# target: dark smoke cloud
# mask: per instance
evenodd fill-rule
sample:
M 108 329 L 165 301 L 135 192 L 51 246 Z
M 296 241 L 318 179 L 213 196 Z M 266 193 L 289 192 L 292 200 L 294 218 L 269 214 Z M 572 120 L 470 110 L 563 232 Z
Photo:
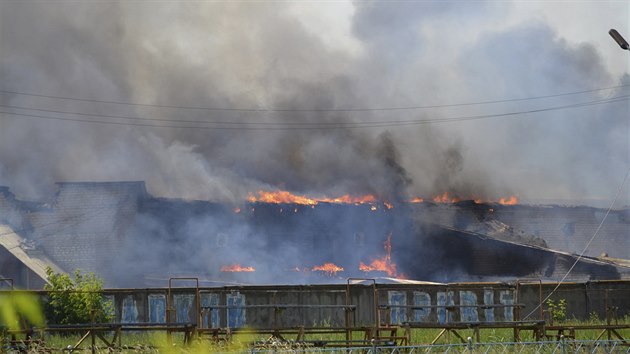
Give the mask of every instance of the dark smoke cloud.
M 0 89 L 117 101 L 216 107 L 255 107 L 312 109 L 422 105 L 549 94 L 617 84 L 594 45 L 563 37 L 544 22 L 487 27 L 512 9 L 509 4 L 444 2 L 397 3 L 355 2 L 348 35 L 359 44 L 356 51 L 330 45 L 306 27 L 289 3 L 54 2 L 1 2 L 0 7 Z M 331 196 L 371 193 L 392 201 L 417 195 L 430 196 L 447 191 L 465 198 L 473 196 L 492 198 L 514 193 L 524 198 L 608 198 L 611 185 L 617 184 L 628 157 L 624 117 L 628 106 L 613 104 L 513 119 L 494 119 L 442 125 L 351 130 L 253 131 L 148 128 L 48 121 L 4 115 L 0 121 L 0 184 L 8 185 L 19 195 L 36 198 L 49 194 L 55 181 L 146 180 L 151 193 L 160 196 L 238 202 L 257 189 L 287 188 L 296 192 Z M 91 113 L 196 120 L 329 123 L 345 121 L 419 119 L 489 113 L 532 108 L 532 102 L 438 110 L 351 113 L 343 112 L 225 112 L 120 106 L 0 94 L 2 104 Z M 462 26 L 488 28 L 472 38 L 452 37 Z M 459 53 L 443 52 L 443 43 L 458 40 Z M 571 102 L 575 97 L 538 102 L 542 106 Z

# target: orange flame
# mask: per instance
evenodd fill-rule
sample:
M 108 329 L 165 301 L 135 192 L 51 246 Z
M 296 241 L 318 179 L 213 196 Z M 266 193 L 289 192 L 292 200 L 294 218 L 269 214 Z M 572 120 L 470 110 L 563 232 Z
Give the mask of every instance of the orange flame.
M 330 198 L 326 197 L 320 198 L 310 198 L 306 196 L 295 195 L 287 191 L 277 191 L 271 192 L 259 190 L 257 196 L 251 193 L 248 196 L 247 201 L 252 203 L 256 202 L 273 203 L 277 204 L 282 203 L 287 204 L 289 203 L 314 206 L 320 203 L 347 204 L 356 204 L 375 203 L 377 198 L 372 195 L 368 195 L 356 197 L 347 194 L 337 198 Z
M 280 203 L 289 203 L 307 205 L 315 205 L 318 203 L 316 200 L 308 198 L 305 196 L 294 195 L 287 191 L 268 192 L 260 190 L 258 193 L 258 198 L 252 194 L 249 194 L 248 201 L 251 202 L 259 202 L 279 204 Z
M 317 201 L 321 202 L 340 204 L 359 204 L 372 203 L 376 202 L 376 198 L 372 195 L 367 195 L 358 197 L 354 197 L 347 194 L 337 198 L 322 198 Z
M 222 272 L 254 272 L 255 268 L 250 266 L 248 267 L 242 267 L 242 266 L 238 264 L 235 264 L 227 266 L 222 266 L 220 270 Z
M 496 203 L 504 205 L 516 205 L 518 202 L 518 198 L 515 196 L 511 196 L 508 198 L 503 198 L 505 197 L 500 198 L 498 202 L 493 201 L 489 199 L 484 200 L 484 199 L 473 197 L 469 198 L 476 204 L 489 203 Z M 432 199 L 435 203 L 456 203 L 461 201 L 461 198 L 453 197 L 449 196 L 448 192 L 444 192 L 443 194 L 436 196 Z M 410 201 L 414 203 L 414 200 Z
M 515 196 L 511 196 L 508 198 L 500 198 L 499 200 L 499 204 L 504 205 L 516 205 L 518 202 L 518 198 Z
M 327 275 L 332 276 L 336 275 L 337 272 L 344 271 L 344 268 L 338 266 L 332 263 L 326 263 L 320 266 L 316 266 L 311 269 L 314 271 L 322 271 L 326 273 Z
M 238 207 L 237 207 L 233 209 L 234 213 L 238 213 L 237 214 L 241 212 L 241 209 Z
M 324 197 L 320 198 L 311 198 L 304 195 L 295 195 L 290 192 L 282 190 L 272 192 L 260 190 L 256 194 L 250 193 L 247 199 L 248 202 L 253 203 L 257 202 L 279 204 L 294 204 L 307 205 L 313 208 L 320 203 L 343 204 L 370 204 L 372 212 L 377 210 L 377 200 L 375 196 L 370 194 L 362 196 L 352 196 L 348 194 L 335 198 Z M 457 203 L 461 201 L 461 198 L 450 196 L 448 192 L 445 192 L 432 198 L 432 201 L 436 203 Z M 519 199 L 515 196 L 511 196 L 507 198 L 500 198 L 498 203 L 504 205 L 516 205 Z M 486 202 L 493 203 L 492 201 L 474 197 L 470 198 L 474 203 L 479 204 Z M 408 201 L 411 203 L 423 203 L 425 198 L 415 197 Z M 392 209 L 394 204 L 384 201 L 382 202 L 387 209 Z M 240 209 L 236 208 L 233 212 L 239 213 Z M 294 208 L 294 212 L 299 211 Z
M 390 233 L 384 243 L 384 247 L 386 254 L 382 257 L 375 259 L 368 265 L 360 261 L 359 270 L 366 272 L 375 271 L 379 271 L 386 272 L 388 276 L 396 276 L 397 272 L 397 268 L 396 264 L 391 261 L 391 253 L 392 249 L 391 240 L 392 234 Z
M 373 259 L 371 263 L 368 265 L 360 261 L 359 269 L 364 272 L 379 271 L 386 272 L 388 276 L 396 276 L 397 270 L 396 265 L 387 260 L 385 256 L 378 259 Z
M 455 197 L 450 198 L 448 192 L 445 192 L 441 195 L 436 196 L 432 199 L 436 203 L 456 203 L 460 201 L 460 199 Z

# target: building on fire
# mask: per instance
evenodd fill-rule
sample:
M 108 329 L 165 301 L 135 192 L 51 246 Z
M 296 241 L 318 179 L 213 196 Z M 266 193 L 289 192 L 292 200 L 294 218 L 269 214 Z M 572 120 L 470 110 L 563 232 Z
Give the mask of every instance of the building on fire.
M 107 287 L 163 286 L 170 276 L 196 275 L 206 286 L 232 284 L 308 284 L 344 282 L 347 277 L 389 277 L 441 282 L 503 280 L 530 277 L 553 280 L 562 278 L 576 262 L 569 279 L 580 281 L 603 279 L 630 279 L 630 208 L 612 211 L 591 243 L 591 238 L 605 215 L 605 210 L 585 206 L 567 207 L 560 206 L 506 205 L 468 201 L 453 203 L 420 202 L 391 205 L 373 200 L 363 203 L 345 203 L 341 201 L 302 203 L 247 201 L 236 205 L 155 197 L 148 193 L 143 182 L 78 182 L 57 184 L 57 192 L 50 201 L 21 201 L 6 187 L 0 187 L 0 278 L 9 279 L 19 288 L 42 288 L 46 281 L 45 270 L 50 266 L 55 272 L 80 270 L 94 273 L 103 278 Z M 585 257 L 577 257 L 586 248 Z

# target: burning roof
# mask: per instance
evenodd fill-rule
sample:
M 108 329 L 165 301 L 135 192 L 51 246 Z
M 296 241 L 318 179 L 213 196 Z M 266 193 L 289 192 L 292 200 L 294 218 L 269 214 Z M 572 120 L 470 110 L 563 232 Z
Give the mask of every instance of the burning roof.
M 289 193 L 257 193 L 239 205 L 151 197 L 140 182 L 128 183 L 60 183 L 57 198 L 37 212 L 23 209 L 10 198 L 4 198 L 4 203 L 21 212 L 29 227 L 20 230 L 20 235 L 38 244 L 49 257 L 67 271 L 77 268 L 96 272 L 105 278 L 108 286 L 138 286 L 143 280 L 177 274 L 195 274 L 220 283 L 319 283 L 340 282 L 349 277 L 392 277 L 444 282 L 451 281 L 488 280 L 530 276 L 557 279 L 575 257 L 568 252 L 553 251 L 570 234 L 575 247 L 580 247 L 592 225 L 598 221 L 600 209 L 527 206 L 485 202 L 469 200 L 456 202 L 442 194 L 439 203 L 427 198 L 395 203 L 380 201 L 372 196 L 311 197 Z M 625 277 L 624 265 L 585 257 L 574 270 L 577 279 Z M 605 237 L 617 237 L 628 242 L 627 229 L 622 235 L 614 232 L 629 224 L 626 210 L 612 212 L 611 223 L 603 229 Z M 610 249 L 613 257 L 628 258 L 628 248 L 619 247 Z M 605 243 L 600 241 L 594 251 L 598 252 Z

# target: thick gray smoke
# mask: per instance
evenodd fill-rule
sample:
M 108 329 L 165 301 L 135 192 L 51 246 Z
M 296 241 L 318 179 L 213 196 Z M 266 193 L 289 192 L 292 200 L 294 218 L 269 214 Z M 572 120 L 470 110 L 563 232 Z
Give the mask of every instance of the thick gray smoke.
M 118 105 L 1 93 L 2 112 L 115 122 L 120 126 L 2 114 L 0 118 L 0 185 L 9 185 L 19 196 L 38 198 L 49 194 L 55 181 L 97 181 L 146 180 L 150 193 L 160 196 L 238 202 L 255 190 L 282 188 L 298 193 L 332 196 L 370 193 L 391 201 L 418 196 L 429 197 L 447 191 L 457 196 L 496 199 L 513 193 L 524 199 L 569 199 L 610 198 L 627 164 L 627 103 L 616 103 L 519 116 L 441 124 L 348 129 L 262 130 L 206 129 L 226 126 L 183 121 L 213 121 L 279 123 L 397 122 L 402 120 L 446 118 L 536 109 L 610 97 L 623 92 L 608 91 L 530 101 L 433 109 L 347 112 L 339 109 L 419 106 L 547 95 L 629 83 L 612 74 L 595 45 L 564 37 L 544 21 L 508 22 L 505 15 L 514 11 L 511 4 L 443 2 L 398 3 L 368 2 L 296 5 L 291 3 L 173 2 L 0 2 L 0 90 L 99 100 L 196 107 L 294 109 L 302 111 L 226 111 Z M 178 119 L 181 123 L 90 117 L 11 108 L 5 106 L 159 119 Z M 317 14 L 334 14 L 337 6 L 347 12 L 344 25 L 313 21 Z M 168 124 L 195 128 L 151 128 L 132 124 Z M 471 27 L 479 30 L 466 38 L 459 35 Z

